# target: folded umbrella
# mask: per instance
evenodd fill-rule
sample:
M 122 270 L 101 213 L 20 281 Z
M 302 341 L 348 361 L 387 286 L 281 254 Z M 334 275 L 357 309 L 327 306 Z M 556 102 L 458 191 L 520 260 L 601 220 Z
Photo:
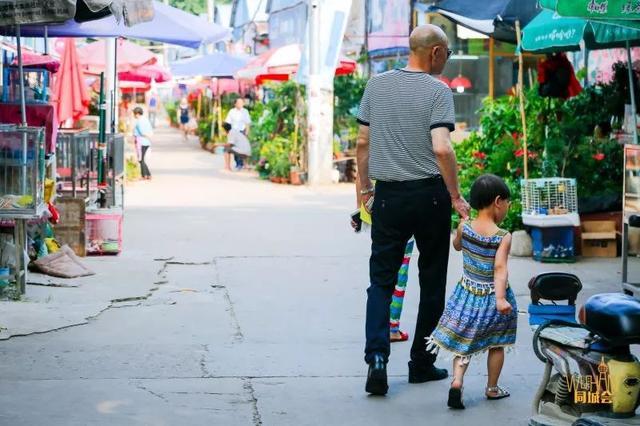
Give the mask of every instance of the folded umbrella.
M 79 62 L 74 39 L 66 39 L 65 46 L 60 69 L 55 78 L 52 93 L 52 102 L 55 107 L 58 120 L 61 123 L 69 119 L 77 120 L 88 113 L 88 107 L 90 103 L 90 97 L 88 93 L 83 73 Z

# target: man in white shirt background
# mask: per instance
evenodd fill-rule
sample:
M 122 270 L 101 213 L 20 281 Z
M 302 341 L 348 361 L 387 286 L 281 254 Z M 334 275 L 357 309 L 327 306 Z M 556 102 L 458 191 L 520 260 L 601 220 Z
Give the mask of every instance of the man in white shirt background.
M 231 131 L 245 137 L 245 139 L 248 137 L 251 123 L 251 119 L 248 110 L 244 106 L 244 99 L 240 98 L 236 99 L 234 107 L 229 111 L 225 121 L 231 127 Z M 234 157 L 237 170 L 241 169 L 244 165 L 243 157 L 234 152 Z
M 231 125 L 232 130 L 242 133 L 246 136 L 248 136 L 250 128 L 251 123 L 251 119 L 248 110 L 244 106 L 244 101 L 241 97 L 235 100 L 235 106 L 229 112 L 226 118 L 225 122 Z

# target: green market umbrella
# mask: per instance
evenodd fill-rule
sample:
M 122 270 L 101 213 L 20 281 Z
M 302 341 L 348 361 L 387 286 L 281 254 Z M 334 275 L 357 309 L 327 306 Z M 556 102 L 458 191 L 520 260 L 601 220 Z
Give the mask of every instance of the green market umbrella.
M 556 12 L 545 9 L 532 20 L 522 31 L 522 39 L 520 47 L 525 51 L 540 53 L 580 50 L 583 42 L 585 47 L 589 50 L 595 50 L 622 47 L 626 47 L 628 42 L 631 46 L 640 45 L 640 30 L 608 24 L 603 21 L 596 21 L 573 17 L 561 17 Z
M 540 7 L 556 11 L 561 16 L 586 18 L 593 19 L 618 20 L 628 21 L 631 20 L 640 20 L 640 2 L 633 0 L 540 0 Z
M 640 31 L 624 26 L 619 26 L 617 21 L 584 19 L 577 17 L 563 17 L 554 11 L 545 9 L 522 30 L 522 39 L 518 48 L 527 51 L 538 53 L 545 53 L 580 50 L 582 41 L 587 50 L 594 50 L 623 47 L 627 49 L 629 85 L 634 127 L 633 139 L 634 143 L 638 142 L 637 132 L 636 109 L 632 73 L 632 61 L 629 47 L 633 45 L 640 45 Z M 569 2 L 569 0 L 542 0 L 541 5 L 546 8 L 550 2 L 559 4 L 564 1 Z

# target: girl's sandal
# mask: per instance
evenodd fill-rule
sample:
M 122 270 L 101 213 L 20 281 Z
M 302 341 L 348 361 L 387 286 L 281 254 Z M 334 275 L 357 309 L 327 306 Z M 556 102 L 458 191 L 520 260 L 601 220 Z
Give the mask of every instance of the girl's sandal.
M 510 393 L 506 390 L 500 387 L 500 386 L 497 386 L 493 387 L 487 387 L 486 390 L 486 398 L 489 400 L 498 400 L 506 398 L 510 396 Z
M 457 388 L 451 387 L 449 391 L 448 401 L 447 404 L 449 408 L 454 409 L 465 409 L 465 405 L 464 405 L 462 397 L 463 393 L 463 388 Z
M 398 333 L 391 333 L 390 337 L 390 341 L 391 343 L 396 342 L 403 342 L 408 340 L 409 336 L 407 332 L 401 331 L 396 332 Z

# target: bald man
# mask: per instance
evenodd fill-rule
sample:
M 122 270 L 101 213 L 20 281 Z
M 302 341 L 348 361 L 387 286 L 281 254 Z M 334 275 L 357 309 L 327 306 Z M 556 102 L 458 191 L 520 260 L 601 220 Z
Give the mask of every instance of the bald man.
M 359 129 L 357 155 L 362 201 L 367 206 L 372 206 L 372 251 L 370 259 L 370 283 L 367 303 L 365 360 L 369 365 L 366 392 L 384 396 L 388 391 L 386 368 L 390 351 L 389 328 L 389 307 L 407 242 L 413 236 L 419 249 L 420 301 L 409 366 L 409 383 L 420 383 L 447 378 L 447 370 L 434 367 L 437 351 L 428 351 L 426 339 L 433 331 L 444 309 L 450 238 L 452 206 L 464 218 L 468 218 L 469 206 L 460 193 L 455 154 L 452 148 L 449 134 L 454 128 L 455 116 L 452 92 L 447 86 L 432 76 L 442 72 L 451 53 L 445 33 L 438 26 L 424 25 L 414 29 L 410 37 L 410 53 L 407 67 L 377 75 L 370 79 L 362 99 L 358 115 Z

